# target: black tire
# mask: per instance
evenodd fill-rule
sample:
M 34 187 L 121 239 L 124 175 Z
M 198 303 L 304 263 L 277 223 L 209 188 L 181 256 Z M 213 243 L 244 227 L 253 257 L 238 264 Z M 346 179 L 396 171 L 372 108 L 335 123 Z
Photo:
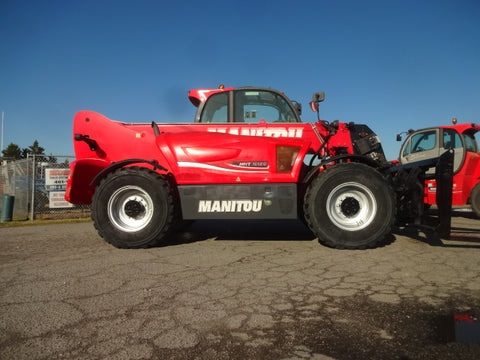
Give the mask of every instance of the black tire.
M 480 183 L 477 183 L 473 189 L 470 194 L 470 204 L 472 209 L 476 216 L 480 218 Z
M 115 170 L 104 178 L 95 191 L 92 203 L 92 217 L 95 226 L 101 236 L 109 243 L 119 248 L 144 248 L 157 245 L 169 235 L 174 222 L 175 209 L 173 193 L 170 185 L 164 176 L 145 168 L 139 167 L 128 167 Z
M 335 165 L 320 173 L 312 182 L 308 188 L 304 198 L 304 209 L 305 219 L 311 230 L 318 238 L 320 243 L 330 247 L 342 249 L 362 249 L 374 247 L 390 233 L 396 214 L 395 198 L 392 188 L 381 174 L 372 167 L 359 163 L 344 163 Z

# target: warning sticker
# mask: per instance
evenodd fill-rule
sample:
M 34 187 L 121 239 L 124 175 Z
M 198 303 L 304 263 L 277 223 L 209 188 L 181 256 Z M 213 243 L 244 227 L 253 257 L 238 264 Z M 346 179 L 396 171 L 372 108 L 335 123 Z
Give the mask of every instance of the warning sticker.
M 69 208 L 75 206 L 64 199 L 65 193 L 65 191 L 50 191 L 49 196 L 49 207 L 52 208 Z
M 63 169 L 45 169 L 45 186 L 47 190 L 65 190 L 66 188 L 68 178 L 69 174 L 69 168 Z

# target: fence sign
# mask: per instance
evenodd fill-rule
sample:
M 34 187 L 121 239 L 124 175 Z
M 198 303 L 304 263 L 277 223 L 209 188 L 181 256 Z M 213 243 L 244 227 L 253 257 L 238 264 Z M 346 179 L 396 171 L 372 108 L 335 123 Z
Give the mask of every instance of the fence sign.
M 69 168 L 46 168 L 45 171 L 45 185 L 47 191 L 56 190 L 66 190 L 67 181 L 69 174 Z
M 15 204 L 12 217 L 20 219 L 69 219 L 88 216 L 90 212 L 89 205 L 72 205 L 64 200 L 64 195 L 68 178 L 70 161 L 76 160 L 74 156 L 54 155 L 36 157 L 33 155 L 23 159 L 12 161 L 2 161 L 0 165 L 0 201 L 4 195 L 10 195 L 15 197 Z
M 69 168 L 46 168 L 45 171 L 45 187 L 49 194 L 49 208 L 66 208 L 73 207 L 73 204 L 67 202 L 64 198 L 69 172 Z
M 49 208 L 67 208 L 75 206 L 64 199 L 65 191 L 50 191 L 49 194 Z

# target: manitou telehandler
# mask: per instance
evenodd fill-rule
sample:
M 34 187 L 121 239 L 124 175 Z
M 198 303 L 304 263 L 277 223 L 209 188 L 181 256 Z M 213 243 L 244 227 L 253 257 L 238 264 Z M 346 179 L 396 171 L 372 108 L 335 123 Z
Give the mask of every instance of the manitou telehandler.
M 81 111 L 74 118 L 73 133 L 76 161 L 72 163 L 65 198 L 73 204 L 91 204 L 92 217 L 99 234 L 108 242 L 119 248 L 139 248 L 167 244 L 172 232 L 178 230 L 186 220 L 209 219 L 303 219 L 322 244 L 336 248 L 359 249 L 373 247 L 389 233 L 394 223 L 421 225 L 423 217 L 423 185 L 429 169 L 436 169 L 434 176 L 439 184 L 437 194 L 443 194 L 440 213 L 443 218 L 434 229 L 442 235 L 448 235 L 450 228 L 450 208 L 452 152 L 447 152 L 441 157 L 418 163 L 395 166 L 386 161 L 379 137 L 367 125 L 320 120 L 318 108 L 324 97 L 324 92 L 314 93 L 310 106 L 317 114 L 317 120 L 311 124 L 300 121 L 301 105 L 287 99 L 284 93 L 268 88 L 247 87 L 227 88 L 221 86 L 217 89 L 199 89 L 188 92 L 189 100 L 198 108 L 192 124 L 166 123 L 152 123 L 136 124 L 113 121 L 95 112 Z

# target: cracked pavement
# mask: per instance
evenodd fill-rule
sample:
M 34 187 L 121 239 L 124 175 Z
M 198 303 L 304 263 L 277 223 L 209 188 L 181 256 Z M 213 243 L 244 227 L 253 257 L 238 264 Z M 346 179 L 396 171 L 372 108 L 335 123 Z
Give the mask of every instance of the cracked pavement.
M 442 242 L 412 231 L 398 231 L 379 248 L 367 250 L 334 250 L 320 245 L 300 222 L 292 221 L 195 222 L 186 232 L 175 235 L 171 245 L 143 250 L 119 250 L 106 243 L 98 236 L 91 223 L 0 228 L 0 359 L 279 359 L 283 360 L 302 359 L 324 360 L 337 359 L 480 359 L 480 344 L 461 343 L 453 338 L 453 315 L 459 313 L 480 314 L 480 221 L 467 216 L 453 218 L 458 233 L 471 236 L 463 241 Z

